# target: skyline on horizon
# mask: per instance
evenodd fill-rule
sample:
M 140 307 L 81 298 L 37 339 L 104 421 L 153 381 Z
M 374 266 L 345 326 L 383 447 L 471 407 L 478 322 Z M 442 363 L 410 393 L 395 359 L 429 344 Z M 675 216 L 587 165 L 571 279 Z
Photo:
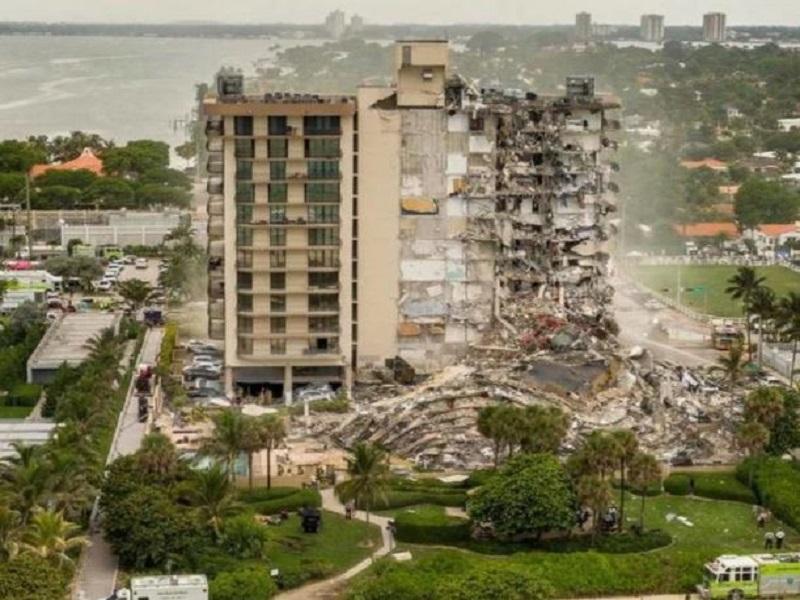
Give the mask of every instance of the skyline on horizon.
M 139 0 L 135 3 L 119 0 L 72 0 L 68 4 L 58 0 L 5 0 L 4 21 L 131 24 L 206 23 L 235 24 L 321 24 L 329 12 L 338 8 L 350 15 L 359 13 L 368 24 L 451 25 L 572 25 L 576 13 L 584 11 L 591 13 L 595 22 L 616 25 L 638 25 L 641 14 L 664 14 L 666 26 L 702 26 L 702 14 L 710 12 L 726 12 L 729 26 L 800 26 L 800 11 L 796 9 L 796 0 L 764 0 L 756 4 L 748 0 L 650 0 L 634 6 L 625 0 L 608 0 L 600 6 L 592 6 L 584 0 L 566 0 L 557 4 L 516 0 L 500 0 L 467 6 L 454 0 L 405 0 L 377 5 L 369 0 L 297 0 L 290 5 L 266 5 L 260 0 L 233 0 L 221 11 L 218 3 L 210 0 Z

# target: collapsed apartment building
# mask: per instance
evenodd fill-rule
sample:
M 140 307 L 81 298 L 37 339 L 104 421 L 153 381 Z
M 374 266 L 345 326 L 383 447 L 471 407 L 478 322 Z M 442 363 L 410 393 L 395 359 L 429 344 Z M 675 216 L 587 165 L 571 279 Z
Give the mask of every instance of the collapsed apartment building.
M 608 273 L 612 236 L 617 225 L 613 182 L 617 100 L 596 93 L 592 77 L 569 77 L 563 95 L 553 97 L 479 88 L 451 71 L 447 41 L 402 41 L 394 47 L 395 81 L 391 86 L 361 86 L 354 97 L 278 93 L 246 95 L 241 75 L 223 74 L 216 97 L 206 100 L 210 156 L 210 333 L 225 340 L 226 383 L 230 392 L 241 386 L 263 386 L 290 402 L 295 388 L 321 382 L 350 387 L 361 410 L 347 419 L 318 420 L 317 431 L 347 443 L 370 438 L 428 466 L 478 465 L 488 449 L 475 430 L 476 411 L 491 402 L 542 403 L 562 406 L 573 418 L 572 437 L 594 426 L 636 426 L 650 448 L 673 447 L 691 423 L 726 440 L 729 431 L 708 416 L 707 401 L 678 392 L 674 368 L 630 359 L 616 342 Z M 728 451 L 729 443 L 709 445 L 700 434 L 691 450 L 705 459 Z

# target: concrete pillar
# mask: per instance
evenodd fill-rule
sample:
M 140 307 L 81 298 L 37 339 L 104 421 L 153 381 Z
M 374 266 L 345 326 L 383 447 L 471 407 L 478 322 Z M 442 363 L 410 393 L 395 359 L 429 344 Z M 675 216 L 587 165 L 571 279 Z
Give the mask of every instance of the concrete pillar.
M 224 384 L 226 396 L 230 398 L 234 398 L 234 375 L 232 367 L 226 367 L 224 370 Z
M 287 364 L 284 368 L 284 400 L 286 406 L 292 406 L 293 396 L 292 390 L 293 384 L 293 379 L 292 366 Z

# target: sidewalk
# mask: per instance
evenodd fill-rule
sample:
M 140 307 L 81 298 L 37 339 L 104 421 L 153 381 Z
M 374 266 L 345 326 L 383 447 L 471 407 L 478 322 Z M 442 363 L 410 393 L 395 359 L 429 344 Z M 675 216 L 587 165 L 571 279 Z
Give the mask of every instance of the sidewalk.
M 82 555 L 73 593 L 73 600 L 104 600 L 113 593 L 117 574 L 117 560 L 110 547 L 103 538 L 97 513 L 94 511 L 90 526 L 89 539 L 90 545 Z M 132 378 L 106 462 L 108 465 L 118 457 L 136 452 L 147 430 L 147 423 L 138 423 L 138 405 L 134 398 Z M 155 364 L 160 348 L 163 330 L 159 328 L 147 330 L 137 363 L 133 365 L 135 369 L 138 363 L 146 363 Z
M 382 546 L 370 557 L 365 559 L 345 572 L 332 578 L 310 584 L 278 595 L 275 600 L 311 600 L 327 598 L 329 599 L 336 598 L 346 582 L 372 565 L 374 559 L 385 556 L 390 552 L 391 542 L 388 526 L 390 519 L 385 517 L 369 514 L 369 523 L 380 527 L 382 536 Z M 322 490 L 322 508 L 327 511 L 345 515 L 345 508 L 335 495 L 333 488 Z M 362 521 L 366 521 L 366 511 L 356 511 L 355 518 Z

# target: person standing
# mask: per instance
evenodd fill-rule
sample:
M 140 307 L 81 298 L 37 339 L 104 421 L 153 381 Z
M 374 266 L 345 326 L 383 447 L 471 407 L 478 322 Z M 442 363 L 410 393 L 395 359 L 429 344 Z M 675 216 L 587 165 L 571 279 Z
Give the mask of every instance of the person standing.
M 775 535 L 775 540 L 776 548 L 778 549 L 782 549 L 783 547 L 784 540 L 785 536 L 785 532 L 782 530 L 778 530 Z
M 764 536 L 764 549 L 772 549 L 774 545 L 775 541 L 775 536 L 773 532 L 767 531 Z

